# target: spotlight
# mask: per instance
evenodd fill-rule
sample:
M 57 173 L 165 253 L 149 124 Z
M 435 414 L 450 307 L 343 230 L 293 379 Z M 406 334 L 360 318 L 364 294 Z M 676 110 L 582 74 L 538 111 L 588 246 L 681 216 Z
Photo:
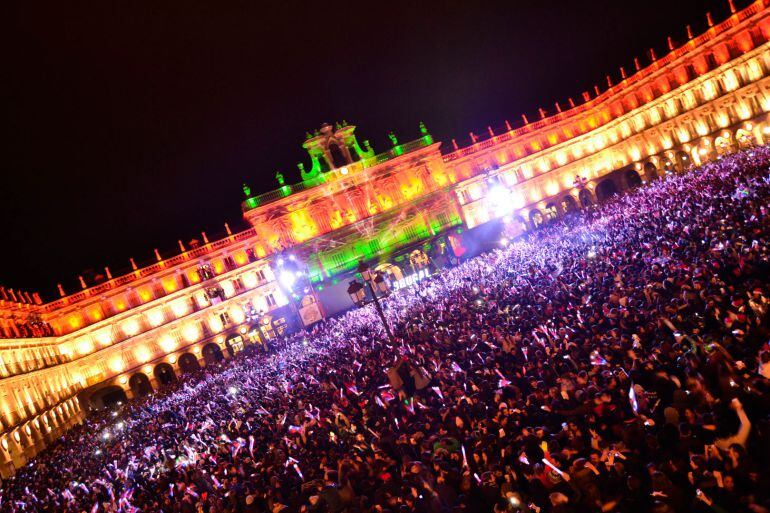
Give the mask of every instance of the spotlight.
M 506 188 L 498 185 L 491 188 L 486 195 L 486 199 L 490 207 L 492 207 L 498 215 L 503 214 L 503 215 L 511 212 L 513 207 L 510 191 Z
M 236 395 L 238 391 L 239 390 L 235 387 L 232 386 L 228 388 L 228 393 L 231 395 Z
M 503 238 L 500 240 L 500 244 L 503 246 L 507 246 L 509 242 L 507 238 Z
M 102 437 L 104 440 L 108 440 L 110 437 L 110 433 L 106 431 L 105 431 L 102 436 Z
M 279 280 L 282 285 L 287 289 L 291 289 L 296 280 L 296 276 L 291 272 L 283 271 L 279 276 Z

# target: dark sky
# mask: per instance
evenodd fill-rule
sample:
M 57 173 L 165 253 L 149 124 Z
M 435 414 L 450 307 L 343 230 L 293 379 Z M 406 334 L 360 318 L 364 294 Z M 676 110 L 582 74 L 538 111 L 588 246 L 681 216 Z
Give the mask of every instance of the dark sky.
M 20 2 L 5 20 L 6 48 L 13 55 L 3 63 L 3 117 L 6 130 L 0 144 L 0 217 L 3 223 L 0 284 L 43 292 L 49 299 L 57 281 L 74 291 L 77 275 L 87 269 L 126 269 L 130 255 L 140 262 L 151 260 L 153 247 L 174 251 L 177 239 L 189 240 L 204 229 L 212 235 L 222 232 L 224 221 L 240 226 L 241 184 L 246 180 L 256 192 L 275 188 L 274 173 L 280 169 L 291 183 L 298 180 L 297 161 L 304 160 L 303 135 L 326 121 L 346 120 L 358 126 L 359 140 L 369 139 L 377 152 L 387 149 L 387 132 L 393 129 L 403 142 L 417 137 L 419 121 L 424 121 L 437 140 L 467 139 L 467 133 L 518 121 L 522 112 L 532 113 L 599 85 L 604 89 L 607 72 L 617 78 L 619 65 L 632 70 L 632 59 L 654 45 L 663 56 L 667 34 L 683 41 L 686 23 L 701 32 L 709 9 L 719 21 L 726 16 L 727 2 L 675 0 L 560 2 L 555 1 L 455 2 L 315 2 L 306 4 L 285 2 L 114 1 L 53 3 L 44 8 L 36 2 Z

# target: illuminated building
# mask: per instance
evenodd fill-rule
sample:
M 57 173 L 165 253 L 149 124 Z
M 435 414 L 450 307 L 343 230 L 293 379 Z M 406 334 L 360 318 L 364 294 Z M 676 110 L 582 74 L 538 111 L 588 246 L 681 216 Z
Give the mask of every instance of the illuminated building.
M 279 189 L 253 197 L 246 186 L 243 213 L 251 228 L 188 248 L 180 243 L 180 253 L 164 259 L 157 251 L 154 264 L 113 277 L 106 268 L 104 281 L 90 285 L 81 278 L 82 290 L 47 303 L 35 295 L 0 289 L 0 425 L 0 470 L 5 477 L 83 416 L 88 409 L 146 393 L 199 366 L 209 365 L 288 328 L 293 314 L 307 308 L 305 290 L 298 304 L 276 277 L 277 257 L 292 252 L 300 257 L 310 282 L 321 285 L 349 273 L 361 259 L 377 262 L 402 275 L 410 272 L 391 260 L 433 241 L 499 219 L 508 220 L 510 235 L 649 180 L 658 179 L 753 144 L 764 144 L 770 137 L 770 14 L 761 0 L 687 41 L 632 73 L 623 72 L 603 90 L 583 94 L 581 102 L 570 101 L 516 128 L 488 129 L 485 138 L 473 135 L 471 145 L 443 151 L 423 125 L 417 140 L 401 144 L 391 133 L 392 148 L 378 154 L 366 142 L 359 144 L 352 125 L 323 126 L 304 141 L 311 163 L 301 167 L 302 183 L 289 185 L 278 174 Z M 419 253 L 412 262 L 422 266 Z

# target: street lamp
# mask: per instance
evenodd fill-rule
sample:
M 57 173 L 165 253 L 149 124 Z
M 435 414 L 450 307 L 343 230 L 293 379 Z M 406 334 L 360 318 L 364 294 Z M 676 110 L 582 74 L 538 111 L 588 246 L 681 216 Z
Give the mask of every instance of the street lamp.
M 381 306 L 377 292 L 378 291 L 384 295 L 388 294 L 388 286 L 386 281 L 382 274 L 378 272 L 373 276 L 369 267 L 362 261 L 357 269 L 367 286 L 372 296 L 376 310 L 382 322 L 390 342 L 394 344 L 394 338 Z M 366 294 L 364 285 L 353 279 L 349 285 L 347 291 L 350 296 L 353 303 L 359 306 L 363 306 L 368 303 L 365 301 Z
M 358 281 L 354 280 L 350 282 L 347 291 L 351 298 L 354 304 L 360 306 L 364 304 L 365 296 L 365 288 Z

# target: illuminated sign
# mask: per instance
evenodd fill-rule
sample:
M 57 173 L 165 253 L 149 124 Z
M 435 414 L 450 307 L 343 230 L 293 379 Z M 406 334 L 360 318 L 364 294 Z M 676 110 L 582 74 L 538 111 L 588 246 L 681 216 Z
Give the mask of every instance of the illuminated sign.
M 392 284 L 394 290 L 398 290 L 404 288 L 409 287 L 432 275 L 428 269 L 423 269 L 418 272 L 401 279 L 394 281 Z

